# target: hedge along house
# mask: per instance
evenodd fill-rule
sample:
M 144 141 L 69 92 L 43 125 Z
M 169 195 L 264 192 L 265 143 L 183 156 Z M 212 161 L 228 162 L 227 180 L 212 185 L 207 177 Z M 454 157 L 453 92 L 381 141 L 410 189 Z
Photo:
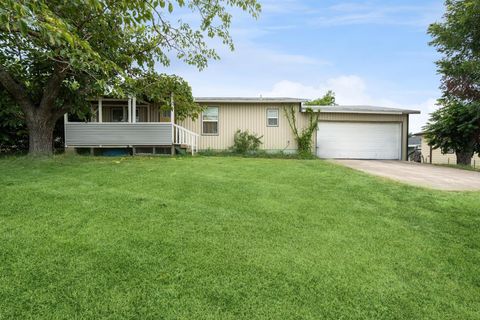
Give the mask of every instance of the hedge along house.
M 306 99 L 286 98 L 196 98 L 196 102 L 205 108 L 197 120 L 187 119 L 177 123 L 173 112 L 162 112 L 144 102 L 137 102 L 134 98 L 122 101 L 100 99 L 92 104 L 94 117 L 88 123 L 74 123 L 68 120 L 65 125 L 66 148 L 86 147 L 95 148 L 124 147 L 136 150 L 150 148 L 154 151 L 161 148 L 184 147 L 193 152 L 197 150 L 225 150 L 232 147 L 235 131 L 242 130 L 262 136 L 262 149 L 271 152 L 296 152 L 297 148 L 294 135 L 288 123 L 284 109 L 293 105 L 296 112 L 297 127 L 300 131 L 308 125 L 310 115 L 307 108 L 320 113 L 317 133 L 312 138 L 312 149 L 316 155 L 323 158 L 370 159 L 384 159 L 407 160 L 407 154 L 409 114 L 419 113 L 419 111 L 365 106 L 305 106 Z M 122 110 L 117 104 L 122 104 Z

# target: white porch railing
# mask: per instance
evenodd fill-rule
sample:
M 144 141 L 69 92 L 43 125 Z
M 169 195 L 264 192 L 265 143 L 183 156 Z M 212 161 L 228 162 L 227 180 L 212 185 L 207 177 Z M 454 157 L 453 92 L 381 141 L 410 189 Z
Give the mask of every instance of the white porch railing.
M 173 142 L 174 144 L 185 145 L 189 147 L 190 147 L 192 155 L 196 152 L 198 151 L 199 137 L 199 135 L 183 127 L 176 124 L 173 124 L 172 131 L 173 129 Z

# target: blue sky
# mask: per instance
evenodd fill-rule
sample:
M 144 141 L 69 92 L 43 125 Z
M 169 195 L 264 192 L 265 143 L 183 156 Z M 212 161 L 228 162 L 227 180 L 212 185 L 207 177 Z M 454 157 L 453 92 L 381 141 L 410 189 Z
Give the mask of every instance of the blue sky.
M 206 70 L 200 72 L 194 68 L 174 60 L 171 66 L 161 71 L 180 75 L 190 82 L 195 96 L 265 96 L 315 98 L 324 94 L 327 89 L 335 90 L 338 104 L 368 104 L 392 107 L 414 108 L 423 111 L 421 116 L 411 116 L 411 131 L 419 131 L 435 108 L 435 101 L 439 96 L 439 79 L 434 62 L 439 57 L 434 48 L 428 46 L 430 37 L 425 33 L 429 24 L 442 18 L 443 0 L 362 1 L 291 0 L 259 0 L 262 5 L 262 13 L 256 21 L 244 13 L 235 11 L 231 31 L 236 47 L 234 52 L 214 43 L 222 60 L 211 62 Z

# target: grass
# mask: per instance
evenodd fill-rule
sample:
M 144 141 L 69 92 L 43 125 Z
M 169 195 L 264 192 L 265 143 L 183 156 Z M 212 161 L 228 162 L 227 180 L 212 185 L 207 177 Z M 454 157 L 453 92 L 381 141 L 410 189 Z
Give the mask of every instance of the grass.
M 134 158 L 57 157 L 52 159 L 0 158 L 0 319 L 480 319 L 480 193 L 449 193 L 412 187 L 384 180 L 319 160 L 252 159 L 231 157 Z
M 279 153 L 278 151 L 270 152 L 263 150 L 259 150 L 250 152 L 242 153 L 237 153 L 230 150 L 214 150 L 209 149 L 205 150 L 201 150 L 198 154 L 202 156 L 227 157 L 232 157 L 255 158 L 280 159 L 293 159 L 308 160 L 319 159 L 311 153 L 307 154 L 289 153 L 281 151 Z
M 441 166 L 453 168 L 470 171 L 480 171 L 480 169 L 478 166 L 479 164 L 475 167 L 472 165 L 451 164 L 437 164 L 435 165 Z

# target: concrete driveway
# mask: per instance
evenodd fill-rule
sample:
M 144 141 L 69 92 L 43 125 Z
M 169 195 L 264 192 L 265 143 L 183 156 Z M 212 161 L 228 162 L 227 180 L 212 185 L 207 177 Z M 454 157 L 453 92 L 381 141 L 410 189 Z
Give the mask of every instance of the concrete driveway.
M 480 172 L 470 171 L 452 168 L 410 162 L 379 160 L 334 160 L 335 163 L 341 164 L 351 168 L 366 172 L 371 174 L 388 178 L 409 184 L 424 187 L 442 190 L 455 191 L 473 191 L 480 190 Z

